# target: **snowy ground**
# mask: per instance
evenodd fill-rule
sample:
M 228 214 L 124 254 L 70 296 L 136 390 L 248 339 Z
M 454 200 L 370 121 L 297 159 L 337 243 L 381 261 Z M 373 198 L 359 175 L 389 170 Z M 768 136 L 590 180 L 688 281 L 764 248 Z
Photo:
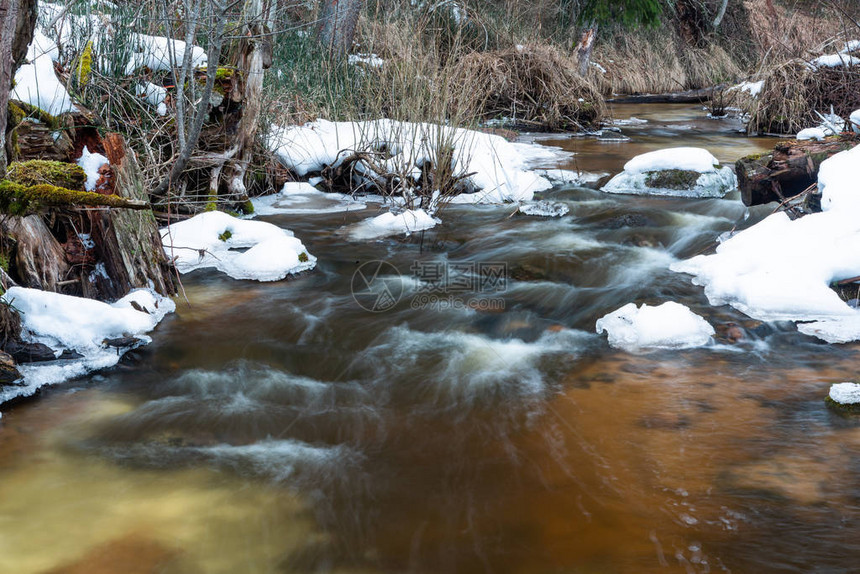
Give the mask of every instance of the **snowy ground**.
M 820 167 L 818 179 L 823 211 L 793 220 L 784 212 L 775 213 L 752 227 L 736 234 L 722 243 L 713 255 L 702 255 L 671 265 L 672 270 L 692 275 L 694 283 L 704 286 L 706 295 L 712 305 L 729 304 L 753 318 L 766 321 L 787 320 L 802 322 L 797 328 L 802 332 L 833 343 L 860 340 L 860 311 L 844 302 L 829 285 L 833 282 L 860 276 L 860 198 L 856 185 L 856 167 L 860 161 L 860 146 L 828 158 Z
M 142 345 L 151 341 L 145 334 L 154 329 L 165 315 L 175 310 L 174 302 L 147 289 L 135 290 L 115 303 L 109 304 L 95 300 L 12 286 L 2 297 L 3 302 L 14 306 L 21 314 L 23 326 L 22 336 L 25 341 L 44 344 L 59 353 L 64 350 L 76 351 L 84 357 L 20 365 L 19 369 L 24 377 L 23 386 L 0 387 L 0 404 L 13 398 L 32 395 L 41 386 L 53 384 L 97 370 L 115 365 L 128 348 L 115 348 L 105 344 L 104 340 L 125 337 L 135 337 Z M 133 303 L 141 309 L 134 308 Z

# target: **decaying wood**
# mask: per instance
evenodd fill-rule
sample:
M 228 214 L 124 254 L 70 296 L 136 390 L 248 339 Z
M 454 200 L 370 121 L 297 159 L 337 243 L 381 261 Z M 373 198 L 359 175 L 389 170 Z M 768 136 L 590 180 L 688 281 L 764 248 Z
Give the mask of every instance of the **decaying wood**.
M 578 71 L 581 76 L 585 76 L 587 74 L 597 33 L 597 23 L 591 23 L 583 33 L 576 49 L 576 57 L 578 64 Z
M 860 141 L 855 134 L 846 134 L 830 137 L 822 141 L 803 141 L 789 140 L 777 143 L 773 152 L 768 154 L 748 156 L 737 161 L 735 167 L 743 203 L 748 206 L 765 204 L 774 201 L 782 201 L 800 194 L 817 181 L 817 176 L 820 165 L 824 160 L 835 154 L 853 147 Z
M 58 283 L 68 278 L 70 267 L 66 259 L 65 252 L 39 214 L 25 217 L 6 216 L 0 220 L 0 230 L 2 230 L 4 241 L 13 244 L 7 251 L 14 254 L 11 264 L 20 283 L 24 286 L 50 291 L 58 291 Z
M 611 103 L 702 103 L 710 101 L 719 93 L 724 91 L 727 86 L 723 85 L 713 86 L 713 87 L 661 94 L 643 94 L 616 97 L 606 100 Z
M 176 289 L 162 248 L 156 220 L 151 211 L 106 210 L 87 212 L 91 227 L 90 233 L 94 244 L 95 271 L 82 276 L 83 295 L 104 300 L 113 300 L 125 295 L 130 289 L 151 286 L 160 293 L 167 295 L 175 293 Z M 143 177 L 133 153 L 119 134 L 108 134 L 103 141 L 105 153 L 110 162 L 114 177 L 116 195 L 138 202 L 146 202 L 147 194 L 143 186 Z

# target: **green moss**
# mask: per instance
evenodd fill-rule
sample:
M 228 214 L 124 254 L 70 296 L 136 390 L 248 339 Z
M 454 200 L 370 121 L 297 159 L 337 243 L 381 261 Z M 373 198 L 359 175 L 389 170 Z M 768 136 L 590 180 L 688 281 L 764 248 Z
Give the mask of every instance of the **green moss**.
M 217 81 L 225 81 L 230 80 L 236 75 L 237 71 L 236 69 L 227 67 L 219 67 L 216 69 L 216 73 L 215 77 Z
M 306 252 L 303 252 L 299 254 L 298 259 L 300 262 L 304 263 L 308 261 L 308 256 Z
M 11 100 L 6 108 L 8 112 L 7 117 L 8 127 L 13 128 L 22 122 L 26 115 L 26 113 L 23 108 Z
M 22 216 L 40 212 L 49 207 L 63 207 L 84 206 L 125 208 L 130 207 L 141 207 L 140 202 L 136 202 L 114 195 L 104 195 L 92 192 L 72 190 L 47 184 L 28 186 L 8 180 L 0 180 L 0 213 L 4 213 L 9 215 Z
M 0 268 L 8 274 L 10 270 L 10 260 L 8 255 L 4 253 L 0 253 Z
M 16 101 L 13 104 L 23 112 L 23 115 L 18 123 L 22 121 L 26 118 L 33 118 L 45 124 L 53 130 L 57 130 L 61 128 L 59 119 L 38 107 L 24 102 Z
M 204 208 L 204 212 L 217 211 L 217 196 L 211 195 Z
M 229 240 L 232 236 L 232 230 L 228 228 L 223 233 L 219 234 L 218 239 L 223 242 L 225 242 Z
M 830 397 L 828 395 L 825 399 L 825 402 L 828 407 L 836 411 L 841 414 L 860 414 L 860 404 L 843 404 L 835 401 Z
M 76 73 L 79 86 L 84 86 L 88 83 L 92 67 L 93 51 L 93 41 L 88 41 L 77 63 L 76 69 Z
M 254 206 L 251 200 L 247 198 L 247 200 L 241 203 L 240 208 L 243 214 L 248 215 L 253 214 L 255 211 Z
M 684 189 L 689 189 L 695 186 L 700 174 L 694 171 L 674 169 L 665 170 L 650 172 L 646 173 L 646 186 L 654 188 L 679 190 Z
M 33 186 L 41 184 L 47 184 L 72 190 L 83 191 L 85 182 L 87 177 L 85 172 L 78 164 L 55 161 L 39 160 L 30 160 L 22 162 L 14 162 L 8 167 L 7 178 L 11 181 L 26 186 Z

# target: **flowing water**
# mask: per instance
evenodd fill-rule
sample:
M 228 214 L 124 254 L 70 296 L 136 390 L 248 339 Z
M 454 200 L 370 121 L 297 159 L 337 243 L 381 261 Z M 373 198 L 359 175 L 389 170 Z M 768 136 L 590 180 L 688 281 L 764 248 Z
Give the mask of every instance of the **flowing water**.
M 511 214 L 512 206 L 449 207 L 442 225 L 422 236 L 351 244 L 335 229 L 375 212 L 266 217 L 294 231 L 320 260 L 317 271 L 293 280 L 266 284 L 235 281 L 215 272 L 199 271 L 183 278 L 188 300 L 154 332 L 154 342 L 113 370 L 47 389 L 37 399 L 6 408 L 0 421 L 0 572 L 178 573 L 367 572 L 631 573 L 668 572 L 852 572 L 860 554 L 860 419 L 838 417 L 822 401 L 831 383 L 853 378 L 860 367 L 857 345 L 828 346 L 797 333 L 791 324 L 759 324 L 728 308 L 712 308 L 688 277 L 668 272 L 670 262 L 707 250 L 719 233 L 760 220 L 770 209 L 745 210 L 736 197 L 706 200 L 611 196 L 583 188 L 559 187 L 544 195 L 571 208 L 567 216 L 550 220 Z M 624 143 L 555 136 L 547 142 L 578 152 L 568 167 L 615 172 L 634 154 L 669 145 L 703 145 L 725 162 L 772 145 L 772 141 L 743 138 L 732 121 L 705 119 L 700 108 L 688 106 L 616 106 L 615 116 L 646 118 L 650 123 L 621 128 L 633 141 Z M 685 303 L 716 326 L 720 337 L 712 348 L 634 355 L 612 349 L 593 331 L 595 319 L 629 302 L 658 304 L 669 299 Z M 361 281 L 378 271 L 387 299 L 364 294 Z M 433 274 L 446 265 L 452 277 L 446 289 L 433 290 Z

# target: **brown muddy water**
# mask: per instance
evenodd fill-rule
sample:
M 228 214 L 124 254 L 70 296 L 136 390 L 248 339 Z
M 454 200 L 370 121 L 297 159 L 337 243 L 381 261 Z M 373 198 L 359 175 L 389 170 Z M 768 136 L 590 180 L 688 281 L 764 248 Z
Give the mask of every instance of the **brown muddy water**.
M 236 281 L 207 270 L 183 278 L 189 301 L 155 331 L 153 343 L 115 369 L 47 389 L 36 399 L 4 409 L 0 425 L 0 573 L 157 573 L 406 572 L 446 573 L 857 572 L 860 555 L 860 418 L 840 418 L 822 402 L 830 384 L 855 377 L 860 365 L 857 345 L 826 346 L 796 332 L 791 324 L 755 324 L 730 308 L 712 308 L 689 278 L 669 272 L 667 264 L 709 248 L 717 234 L 761 219 L 769 209 L 744 210 L 736 196 L 701 200 L 608 196 L 586 189 L 560 186 L 544 195 L 569 206 L 570 214 L 553 220 L 511 215 L 511 206 L 448 208 L 442 225 L 420 237 L 351 244 L 331 230 L 375 212 L 266 218 L 295 232 L 321 261 L 315 272 L 291 281 L 266 284 Z M 774 143 L 743 138 L 730 120 L 711 120 L 692 106 L 615 106 L 615 116 L 646 118 L 650 123 L 623 128 L 628 144 L 554 136 L 550 141 L 578 152 L 574 164 L 586 171 L 615 171 L 636 153 L 670 145 L 701 145 L 726 162 Z M 629 302 L 659 303 L 667 299 L 685 303 L 723 331 L 733 321 L 744 337 L 704 349 L 634 355 L 611 349 L 593 330 L 595 319 Z M 507 283 L 456 288 L 429 300 L 412 275 L 445 263 L 507 266 Z M 351 281 L 358 266 L 378 259 L 394 265 L 383 272 L 401 300 L 385 312 L 367 312 L 352 298 Z

